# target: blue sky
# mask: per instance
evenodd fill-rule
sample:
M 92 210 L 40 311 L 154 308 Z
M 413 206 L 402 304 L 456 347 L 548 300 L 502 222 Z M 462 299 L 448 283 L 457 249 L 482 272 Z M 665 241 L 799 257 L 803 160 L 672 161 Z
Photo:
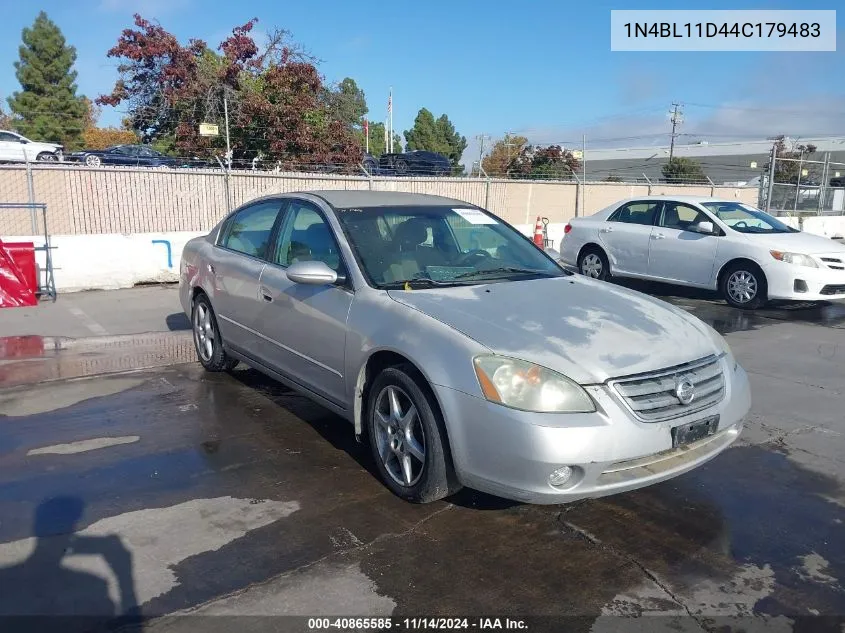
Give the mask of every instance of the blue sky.
M 845 96 L 842 10 L 838 19 L 838 53 L 622 53 L 609 51 L 610 9 L 736 8 L 736 2 L 682 3 L 653 0 L 643 3 L 593 1 L 585 3 L 537 0 L 520 3 L 462 2 L 449 1 L 356 3 L 340 0 L 305 1 L 129 0 L 37 0 L 33 2 L 4 2 L 4 15 L 0 25 L 0 95 L 3 99 L 18 87 L 13 68 L 22 27 L 31 24 L 39 9 L 44 9 L 78 51 L 79 92 L 93 97 L 110 89 L 116 76 L 116 61 L 105 57 L 123 28 L 131 26 L 133 11 L 158 21 L 183 41 L 195 36 L 215 45 L 235 26 L 257 16 L 259 34 L 274 27 L 286 28 L 321 61 L 320 69 L 329 82 L 352 76 L 365 91 L 373 120 L 384 119 L 389 87 L 394 93 L 394 128 L 400 132 L 410 127 L 420 106 L 447 115 L 471 142 L 468 153 L 477 154 L 476 134 L 498 137 L 509 131 L 522 133 L 539 143 L 579 141 L 585 133 L 590 145 L 634 146 L 666 143 L 669 126 L 667 113 L 672 100 L 686 104 L 683 131 L 689 139 L 724 140 L 784 133 L 792 136 L 845 133 Z M 743 9 L 836 9 L 838 1 L 806 3 L 749 0 L 741 4 Z M 120 115 L 105 112 L 104 122 L 116 122 Z

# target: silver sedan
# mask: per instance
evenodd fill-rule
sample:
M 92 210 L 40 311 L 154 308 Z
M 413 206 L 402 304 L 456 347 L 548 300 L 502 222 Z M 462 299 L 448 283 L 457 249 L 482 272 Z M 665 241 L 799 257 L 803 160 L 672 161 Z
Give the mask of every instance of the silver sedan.
M 227 371 L 241 361 L 301 392 L 352 423 L 356 436 L 369 444 L 383 480 L 394 493 L 412 502 L 431 502 L 464 486 L 531 503 L 559 503 L 631 490 L 677 476 L 716 456 L 737 438 L 750 405 L 748 378 L 719 333 L 686 312 L 640 293 L 568 273 L 514 228 L 474 204 L 435 196 L 370 191 L 321 191 L 270 196 L 250 202 L 224 218 L 208 235 L 188 242 L 181 260 L 180 300 L 191 320 L 198 359 L 208 371 Z

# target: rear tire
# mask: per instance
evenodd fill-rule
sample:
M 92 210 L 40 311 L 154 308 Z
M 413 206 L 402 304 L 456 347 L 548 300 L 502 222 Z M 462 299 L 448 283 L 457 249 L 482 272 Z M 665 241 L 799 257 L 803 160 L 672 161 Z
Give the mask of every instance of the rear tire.
M 401 158 L 395 160 L 394 164 L 395 174 L 402 176 L 407 175 L 409 171 L 409 167 L 406 160 Z
M 215 315 L 208 298 L 204 293 L 200 293 L 194 300 L 192 308 L 191 320 L 195 347 L 199 361 L 206 370 L 212 372 L 230 371 L 238 364 L 238 360 L 228 357 L 225 351 Z
M 408 501 L 421 504 L 433 502 L 448 496 L 460 489 L 451 469 L 442 417 L 431 401 L 431 397 L 420 384 L 417 372 L 408 364 L 384 369 L 376 378 L 369 390 L 366 421 L 368 438 L 373 457 L 383 481 L 394 494 Z
M 721 276 L 720 285 L 721 294 L 729 305 L 736 308 L 754 310 L 764 307 L 767 302 L 767 282 L 764 274 L 760 268 L 752 263 L 737 262 L 728 266 Z
M 611 278 L 609 261 L 603 250 L 598 247 L 593 246 L 584 248 L 579 255 L 577 264 L 579 273 L 585 276 L 602 281 L 607 281 Z

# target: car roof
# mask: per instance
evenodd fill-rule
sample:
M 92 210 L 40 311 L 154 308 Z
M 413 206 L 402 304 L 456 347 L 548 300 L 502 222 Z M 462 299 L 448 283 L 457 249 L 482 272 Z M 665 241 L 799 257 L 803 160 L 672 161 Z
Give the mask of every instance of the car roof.
M 629 202 L 639 200 L 654 200 L 658 199 L 679 202 L 699 203 L 706 202 L 735 202 L 739 201 L 723 198 L 706 196 L 684 195 L 676 195 L 655 194 L 651 195 L 644 195 L 627 198 L 614 203 L 614 207 Z
M 352 190 L 318 190 L 298 192 L 300 194 L 308 194 L 319 197 L 332 206 L 337 208 L 356 207 L 369 207 L 390 206 L 394 207 L 411 206 L 457 206 L 461 207 L 474 206 L 470 203 L 456 199 L 435 195 L 386 191 Z

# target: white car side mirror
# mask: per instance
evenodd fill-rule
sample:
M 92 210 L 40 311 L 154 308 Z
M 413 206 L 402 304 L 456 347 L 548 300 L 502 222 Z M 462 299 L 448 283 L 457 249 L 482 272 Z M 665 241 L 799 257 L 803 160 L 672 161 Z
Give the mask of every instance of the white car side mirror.
M 702 221 L 697 223 L 694 227 L 694 229 L 696 232 L 708 235 L 714 235 L 716 232 L 714 224 L 712 221 Z

